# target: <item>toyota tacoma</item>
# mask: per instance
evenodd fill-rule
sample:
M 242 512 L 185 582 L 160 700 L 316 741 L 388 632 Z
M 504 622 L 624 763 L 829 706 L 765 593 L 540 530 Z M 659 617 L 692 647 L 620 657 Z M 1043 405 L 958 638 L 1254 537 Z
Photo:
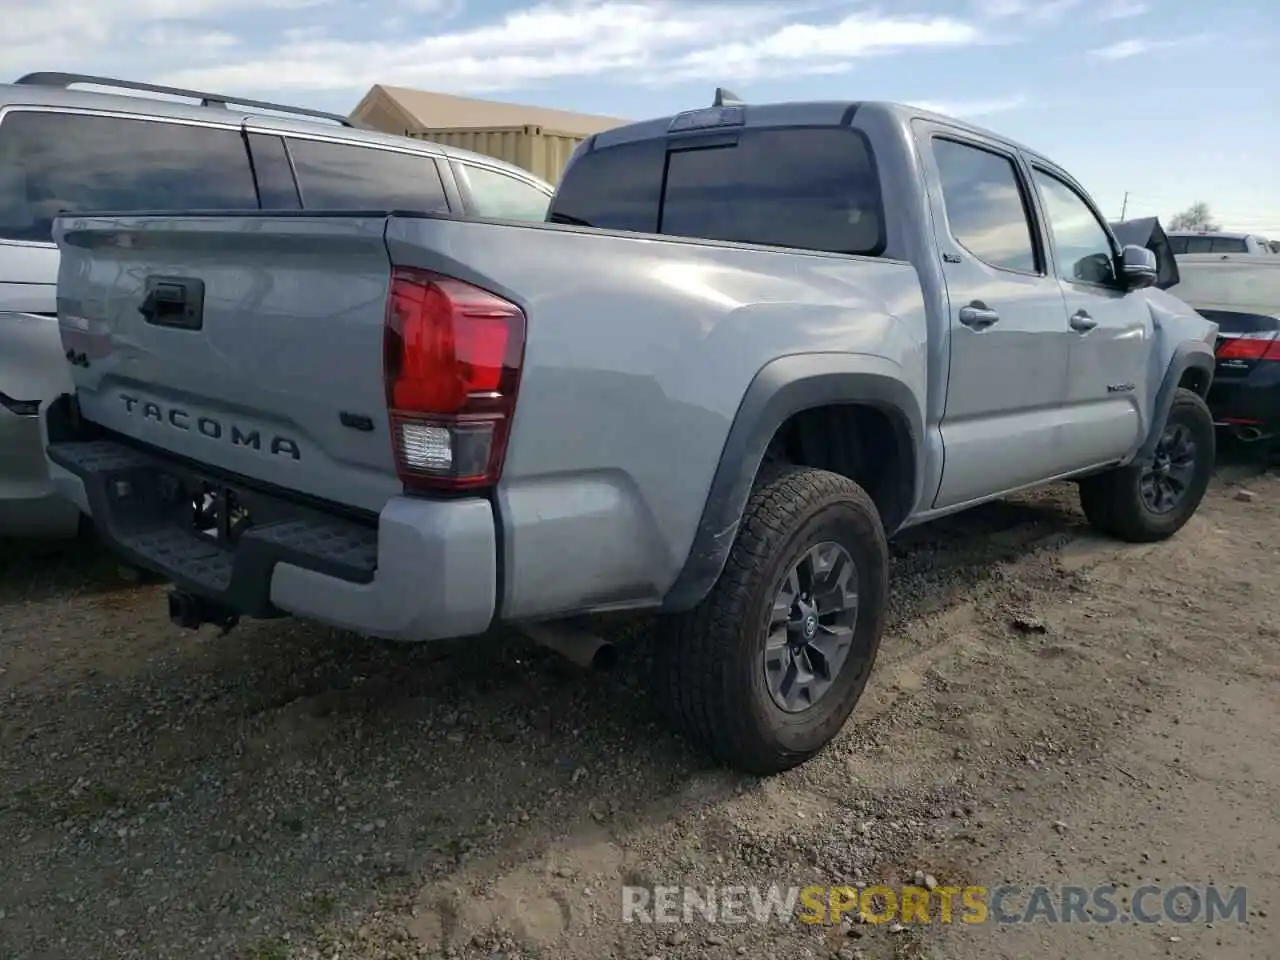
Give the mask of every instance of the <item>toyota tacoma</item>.
M 408 210 L 72 215 L 57 221 L 59 326 L 74 387 L 42 419 L 55 479 L 124 558 L 172 580 L 171 614 L 186 626 L 290 614 L 402 642 L 482 634 L 499 623 L 548 634 L 595 613 L 648 610 L 659 614 L 656 687 L 682 732 L 716 759 L 746 772 L 775 773 L 812 757 L 842 728 L 868 680 L 886 618 L 888 535 L 1049 480 L 1077 480 L 1084 513 L 1097 528 L 1127 541 L 1156 541 L 1178 532 L 1200 504 L 1214 463 L 1214 430 L 1204 399 L 1214 371 L 1215 326 L 1157 287 L 1155 256 L 1142 246 L 1121 246 L 1083 187 L 1050 159 L 985 129 L 887 102 L 770 104 L 722 103 L 593 135 L 571 157 L 544 223 L 503 222 Z

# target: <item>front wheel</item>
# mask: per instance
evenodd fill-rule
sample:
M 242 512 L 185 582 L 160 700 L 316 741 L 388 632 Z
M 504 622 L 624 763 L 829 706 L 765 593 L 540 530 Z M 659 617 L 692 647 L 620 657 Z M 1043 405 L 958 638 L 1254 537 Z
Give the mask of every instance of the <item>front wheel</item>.
M 839 474 L 809 468 L 767 467 L 749 499 L 733 548 L 718 582 L 695 610 L 663 620 L 657 657 L 657 683 L 672 719 L 689 740 L 721 762 L 747 773 L 769 775 L 794 767 L 820 751 L 840 730 L 866 687 L 879 645 L 887 601 L 888 547 L 877 509 L 860 486 Z
M 1150 458 L 1080 481 L 1081 506 L 1089 522 L 1100 531 L 1130 542 L 1141 543 L 1166 539 L 1178 531 L 1196 511 L 1208 487 L 1216 458 L 1216 436 L 1211 414 L 1204 400 L 1192 390 L 1178 388 L 1154 454 Z

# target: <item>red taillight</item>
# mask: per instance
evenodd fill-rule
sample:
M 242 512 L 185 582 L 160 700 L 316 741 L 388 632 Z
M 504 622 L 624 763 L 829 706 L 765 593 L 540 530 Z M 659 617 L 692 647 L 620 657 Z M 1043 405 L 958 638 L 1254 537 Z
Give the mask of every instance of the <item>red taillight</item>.
M 396 268 L 392 274 L 387 309 L 384 345 L 386 396 L 397 471 L 406 486 L 419 489 L 468 489 L 496 483 L 502 470 L 524 352 L 525 316 L 517 306 L 489 292 L 459 280 L 421 270 Z
M 1219 360 L 1280 360 L 1280 340 L 1276 340 L 1276 331 L 1238 335 L 1224 335 L 1216 351 L 1216 355 Z

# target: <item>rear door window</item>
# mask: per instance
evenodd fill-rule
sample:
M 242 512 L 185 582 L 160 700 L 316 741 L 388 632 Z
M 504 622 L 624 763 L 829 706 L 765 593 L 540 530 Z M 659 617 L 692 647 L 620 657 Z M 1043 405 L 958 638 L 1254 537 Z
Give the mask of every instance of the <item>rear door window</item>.
M 1217 253 L 1243 253 L 1248 252 L 1247 241 L 1243 238 L 1228 238 L 1218 237 L 1212 239 L 1211 248 L 1210 252 Z
M 747 129 L 728 137 L 713 135 L 700 147 L 695 139 L 647 140 L 584 153 L 566 170 L 553 204 L 553 220 L 600 227 L 813 250 L 874 255 L 883 250 L 885 238 L 879 181 L 869 144 L 861 133 L 847 127 Z
M 978 259 L 991 266 L 1002 269 L 1030 273 L 1038 272 L 1037 253 L 1021 182 L 1011 157 L 973 145 L 943 138 L 933 138 L 933 148 L 949 229 L 954 239 Z
M 400 152 L 331 142 L 291 138 L 288 143 L 300 189 L 304 208 L 332 210 L 398 210 L 432 212 L 448 212 L 448 205 L 435 158 L 429 155 Z
M 0 239 L 50 242 L 52 222 L 61 213 L 200 210 L 219 211 L 258 209 L 258 199 L 247 152 L 240 130 L 145 119 L 130 119 L 86 114 L 14 110 L 0 122 Z
M 483 217 L 519 221 L 545 221 L 550 198 L 549 194 L 526 181 L 485 167 L 462 163 L 454 165 L 467 186 L 476 214 Z

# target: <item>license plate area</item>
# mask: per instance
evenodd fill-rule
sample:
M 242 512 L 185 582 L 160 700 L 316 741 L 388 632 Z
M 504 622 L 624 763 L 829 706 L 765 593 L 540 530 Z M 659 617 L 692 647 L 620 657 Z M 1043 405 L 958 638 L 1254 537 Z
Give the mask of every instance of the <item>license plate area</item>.
M 289 517 L 297 511 L 251 490 L 175 465 L 155 464 L 114 473 L 110 478 L 107 487 L 113 518 L 123 530 L 137 532 L 162 528 L 185 530 L 197 539 L 232 551 L 242 536 L 254 526 Z
M 233 548 L 242 535 L 251 527 L 253 522 L 249 504 L 243 496 L 231 487 L 211 481 L 202 480 L 188 486 L 188 521 L 195 535 L 223 547 Z

